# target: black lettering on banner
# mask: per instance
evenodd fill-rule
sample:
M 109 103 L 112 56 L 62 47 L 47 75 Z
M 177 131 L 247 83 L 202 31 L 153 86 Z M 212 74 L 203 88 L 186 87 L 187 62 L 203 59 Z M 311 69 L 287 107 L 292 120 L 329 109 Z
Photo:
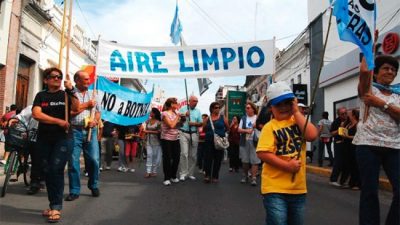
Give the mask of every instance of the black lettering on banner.
M 355 4 L 353 0 L 351 0 L 348 2 L 348 6 L 349 4 L 356 13 L 360 13 L 360 11 L 358 7 L 359 6 Z
M 351 17 L 349 22 L 347 26 L 347 28 L 353 31 L 353 32 L 362 43 L 363 45 L 367 45 L 372 39 L 372 36 L 370 30 L 365 21 L 361 19 L 358 15 L 349 10 L 349 16 Z
M 132 102 L 128 100 L 127 105 L 125 109 L 125 111 L 123 115 L 125 116 L 129 116 L 130 113 L 129 113 L 131 109 L 132 105 Z
M 102 108 L 108 111 L 112 111 L 113 107 L 114 108 L 116 100 L 116 96 L 113 94 L 104 92 L 104 93 L 101 104 Z
M 121 101 L 120 106 L 117 113 L 120 115 L 121 115 L 124 107 L 124 102 L 122 102 Z
M 375 4 L 374 3 L 370 3 L 366 0 L 359 0 L 360 3 L 363 8 L 369 11 L 373 11 L 375 7 Z

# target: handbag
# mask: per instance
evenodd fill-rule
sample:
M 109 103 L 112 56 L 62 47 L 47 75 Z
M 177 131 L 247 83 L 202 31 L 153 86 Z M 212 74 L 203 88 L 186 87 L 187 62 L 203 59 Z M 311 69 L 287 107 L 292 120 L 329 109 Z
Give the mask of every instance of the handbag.
M 214 136 L 214 143 L 215 149 L 219 150 L 223 150 L 222 151 L 228 148 L 229 146 L 229 142 L 227 138 L 228 137 L 222 137 L 215 133 L 214 126 L 210 116 L 209 118 L 212 130 L 213 130 Z
M 258 147 L 257 146 L 259 138 L 261 132 L 256 128 L 255 128 L 253 132 L 253 141 L 254 147 Z

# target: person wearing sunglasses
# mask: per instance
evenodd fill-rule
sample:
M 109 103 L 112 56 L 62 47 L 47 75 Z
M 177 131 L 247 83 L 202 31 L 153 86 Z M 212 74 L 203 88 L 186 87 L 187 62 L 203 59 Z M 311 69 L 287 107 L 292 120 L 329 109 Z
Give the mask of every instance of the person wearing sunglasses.
M 65 96 L 67 93 L 68 105 L 68 118 L 70 118 L 70 112 L 78 110 L 79 102 L 75 95 L 76 91 L 69 80 L 64 81 L 65 91 L 61 90 L 61 84 L 63 76 L 61 71 L 56 68 L 49 68 L 43 71 L 44 78 L 44 82 L 47 86 L 47 89 L 36 94 L 33 104 L 32 113 L 33 118 L 39 122 L 38 130 L 37 145 L 40 146 L 42 168 L 44 172 L 49 202 L 49 209 L 43 210 L 42 215 L 47 217 L 49 222 L 58 222 L 61 218 L 61 212 L 63 203 L 64 181 L 64 169 L 71 152 L 68 145 L 71 138 L 70 121 L 65 120 L 66 106 Z
M 210 113 L 210 117 L 203 119 L 203 128 L 206 134 L 205 138 L 204 153 L 204 169 L 205 173 L 204 182 L 207 183 L 217 183 L 219 180 L 219 173 L 221 165 L 222 160 L 224 155 L 224 151 L 218 150 L 215 148 L 214 141 L 214 133 L 224 138 L 226 133 L 229 129 L 229 125 L 227 120 L 224 116 L 220 114 L 220 104 L 217 102 L 212 102 L 209 107 Z M 211 126 L 211 122 L 213 123 L 214 129 Z

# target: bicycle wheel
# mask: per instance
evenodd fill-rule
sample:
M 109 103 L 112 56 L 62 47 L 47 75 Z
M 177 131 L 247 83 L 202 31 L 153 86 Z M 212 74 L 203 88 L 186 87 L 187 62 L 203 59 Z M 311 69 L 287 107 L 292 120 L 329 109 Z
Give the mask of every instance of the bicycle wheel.
M 1 193 L 1 197 L 4 197 L 6 193 L 7 187 L 11 176 L 14 168 L 15 167 L 14 165 L 16 161 L 17 157 L 17 153 L 16 151 L 12 151 L 9 156 L 8 161 L 8 166 L 5 174 L 6 174 L 4 182 Z
M 24 182 L 26 186 L 29 186 L 31 181 L 31 161 L 30 154 L 28 154 L 24 157 L 23 162 L 24 163 L 21 163 L 23 170 L 23 174 Z

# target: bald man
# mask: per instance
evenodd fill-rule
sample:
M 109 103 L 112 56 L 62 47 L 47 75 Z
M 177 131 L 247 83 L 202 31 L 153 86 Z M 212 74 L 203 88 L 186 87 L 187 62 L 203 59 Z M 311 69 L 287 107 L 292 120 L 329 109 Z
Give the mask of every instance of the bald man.
M 194 175 L 195 168 L 197 159 L 197 152 L 198 142 L 199 138 L 198 127 L 202 126 L 202 118 L 200 110 L 196 108 L 199 99 L 195 96 L 190 96 L 189 100 L 188 107 L 182 107 L 180 110 L 181 117 L 186 119 L 181 128 L 180 129 L 180 145 L 181 151 L 179 168 L 179 172 L 180 180 L 184 182 L 186 178 L 193 180 L 197 179 Z
M 77 71 L 74 76 L 74 80 L 78 91 L 77 96 L 79 100 L 79 106 L 78 110 L 71 112 L 71 123 L 73 135 L 72 153 L 68 163 L 69 191 L 70 191 L 69 195 L 64 199 L 67 201 L 72 201 L 78 198 L 80 194 L 81 185 L 80 182 L 80 157 L 82 150 L 85 160 L 85 165 L 89 178 L 87 186 L 91 191 L 93 197 L 98 197 L 100 194 L 98 186 L 99 174 L 99 148 L 97 138 L 97 126 L 100 119 L 100 107 L 93 98 L 93 91 L 87 89 L 90 85 L 90 78 L 88 73 L 84 71 Z M 94 107 L 95 113 L 95 117 L 90 119 L 91 111 Z M 91 139 L 89 142 L 88 139 L 89 129 L 91 129 Z

